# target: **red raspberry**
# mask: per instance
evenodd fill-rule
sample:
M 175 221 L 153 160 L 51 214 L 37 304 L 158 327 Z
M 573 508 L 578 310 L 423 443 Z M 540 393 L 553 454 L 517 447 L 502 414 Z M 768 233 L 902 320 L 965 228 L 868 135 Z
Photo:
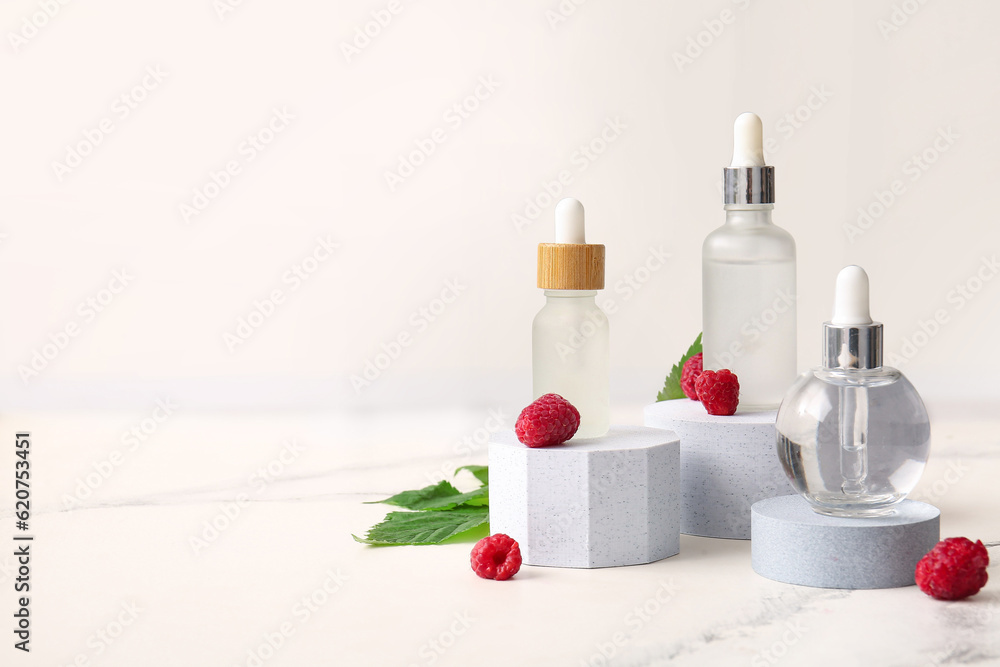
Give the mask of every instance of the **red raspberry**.
M 703 373 L 703 353 L 699 353 L 689 358 L 683 366 L 680 383 L 681 388 L 686 396 L 691 399 L 697 401 L 699 400 L 695 385 L 696 380 Z
M 943 539 L 917 563 L 915 574 L 916 583 L 922 591 L 934 598 L 942 600 L 959 600 L 975 594 L 986 584 L 988 577 L 986 568 L 989 563 L 989 555 L 981 541 L 973 542 L 964 537 Z
M 482 578 L 500 580 L 507 580 L 517 573 L 522 563 L 522 559 L 518 543 L 507 535 L 498 533 L 480 540 L 474 547 L 471 553 L 471 565 L 476 574 Z
M 521 411 L 515 426 L 515 430 L 518 440 L 529 447 L 540 447 L 560 444 L 572 438 L 578 429 L 580 422 L 580 415 L 577 409 L 560 395 L 550 393 L 542 396 Z
M 698 396 L 709 414 L 726 416 L 735 414 L 739 401 L 739 384 L 737 376 L 727 369 L 722 369 L 718 371 L 704 370 L 695 381 L 695 385 Z

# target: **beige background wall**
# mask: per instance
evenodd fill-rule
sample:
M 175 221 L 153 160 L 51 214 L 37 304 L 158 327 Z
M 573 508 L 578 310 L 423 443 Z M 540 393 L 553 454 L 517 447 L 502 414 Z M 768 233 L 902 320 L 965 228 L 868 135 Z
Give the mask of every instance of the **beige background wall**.
M 723 219 L 717 181 L 731 151 L 731 120 L 745 109 L 761 114 L 778 178 L 775 219 L 798 240 L 800 367 L 818 362 L 820 324 L 830 313 L 834 273 L 846 263 L 860 263 L 871 273 L 873 314 L 886 324 L 887 354 L 910 356 L 902 367 L 928 399 L 997 400 L 1000 270 L 993 264 L 1000 240 L 992 209 L 998 183 L 1000 4 L 983 0 L 811 2 L 778 1 L 648 2 L 291 1 L 45 2 L 16 0 L 0 9 L 4 136 L 0 173 L 0 305 L 4 313 L 2 400 L 10 405 L 119 405 L 167 394 L 189 405 L 347 406 L 520 404 L 529 392 L 530 321 L 543 299 L 534 286 L 535 244 L 551 239 L 552 191 L 580 198 L 587 208 L 590 240 L 608 247 L 608 292 L 620 308 L 612 315 L 614 399 L 619 404 L 652 400 L 665 372 L 700 329 L 700 242 Z M 398 356 L 359 392 L 349 382 L 392 341 L 403 337 Z M 225 338 L 266 298 L 273 310 L 241 345 Z M 400 170 L 400 157 L 432 144 L 413 171 Z M 35 351 L 51 356 L 27 375 Z M 87 153 L 73 169 L 69 149 Z

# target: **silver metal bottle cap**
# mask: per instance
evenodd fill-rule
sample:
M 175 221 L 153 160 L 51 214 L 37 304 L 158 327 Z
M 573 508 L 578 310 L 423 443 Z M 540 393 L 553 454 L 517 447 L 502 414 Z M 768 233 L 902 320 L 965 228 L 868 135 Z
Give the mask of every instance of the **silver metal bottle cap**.
M 834 324 L 827 321 L 824 325 L 824 349 L 823 364 L 825 369 L 875 369 L 882 367 L 883 335 L 883 325 L 877 321 L 867 324 Z
M 723 167 L 723 184 L 724 204 L 774 204 L 774 166 L 748 166 L 746 167 Z

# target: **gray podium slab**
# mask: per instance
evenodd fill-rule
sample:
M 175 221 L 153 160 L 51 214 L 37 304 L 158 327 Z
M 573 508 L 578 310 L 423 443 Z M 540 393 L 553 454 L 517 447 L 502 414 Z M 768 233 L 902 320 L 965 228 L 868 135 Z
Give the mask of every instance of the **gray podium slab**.
M 760 575 L 781 582 L 822 588 L 855 589 L 891 588 L 913 585 L 916 563 L 939 542 L 939 510 L 931 505 L 905 499 L 891 516 L 859 519 L 832 517 L 815 513 L 804 498 L 796 495 L 772 498 L 757 502 L 752 509 L 752 567 Z
M 490 532 L 505 533 L 518 541 L 524 564 L 561 567 L 592 568 L 640 564 L 662 559 L 679 553 L 680 516 L 679 511 L 679 441 L 673 432 L 638 426 L 612 426 L 606 437 L 575 440 L 554 447 L 529 448 L 518 441 L 513 431 L 497 432 L 489 444 Z
M 655 403 L 644 407 L 644 425 L 673 430 L 680 438 L 681 484 L 681 532 L 685 534 L 718 538 L 749 539 L 751 530 L 750 508 L 755 502 L 770 497 L 795 493 L 784 473 L 777 455 L 775 427 L 776 411 L 740 413 L 730 416 L 710 416 L 701 403 L 685 398 Z

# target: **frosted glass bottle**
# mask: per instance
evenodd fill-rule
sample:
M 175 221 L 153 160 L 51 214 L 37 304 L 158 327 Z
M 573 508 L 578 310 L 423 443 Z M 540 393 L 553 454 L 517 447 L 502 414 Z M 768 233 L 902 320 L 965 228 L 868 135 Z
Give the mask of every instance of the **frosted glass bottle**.
M 574 438 L 593 438 L 605 435 L 610 427 L 609 349 L 609 329 L 607 316 L 596 303 L 596 292 L 604 287 L 605 269 L 605 246 L 586 242 L 584 207 L 577 199 L 565 198 L 558 203 L 555 210 L 555 243 L 539 243 L 537 286 L 543 290 L 547 302 L 534 319 L 532 327 L 532 390 L 535 398 L 550 393 L 560 394 L 580 412 L 580 424 Z
M 788 232 L 773 224 L 771 218 L 772 204 L 742 205 L 726 205 L 726 223 L 708 235 L 703 244 L 703 364 L 706 369 L 728 368 L 740 378 L 740 410 L 775 409 L 796 376 L 796 253 L 794 240 Z
M 544 290 L 546 303 L 534 319 L 532 329 L 533 398 L 549 393 L 556 393 L 564 397 L 578 409 L 581 415 L 581 423 L 575 437 L 580 438 L 600 437 L 608 432 L 610 424 L 609 355 L 609 328 L 607 316 L 595 302 L 596 290 L 558 290 Z
M 734 151 L 731 165 L 723 169 L 726 222 L 705 238 L 702 255 L 702 273 L 703 364 L 705 369 L 729 369 L 738 376 L 740 387 L 739 410 L 744 411 L 776 409 L 796 376 L 796 252 L 793 237 L 771 221 L 774 199 L 774 169 L 764 161 L 762 122 L 754 113 L 744 113 L 737 118 L 734 127 Z

